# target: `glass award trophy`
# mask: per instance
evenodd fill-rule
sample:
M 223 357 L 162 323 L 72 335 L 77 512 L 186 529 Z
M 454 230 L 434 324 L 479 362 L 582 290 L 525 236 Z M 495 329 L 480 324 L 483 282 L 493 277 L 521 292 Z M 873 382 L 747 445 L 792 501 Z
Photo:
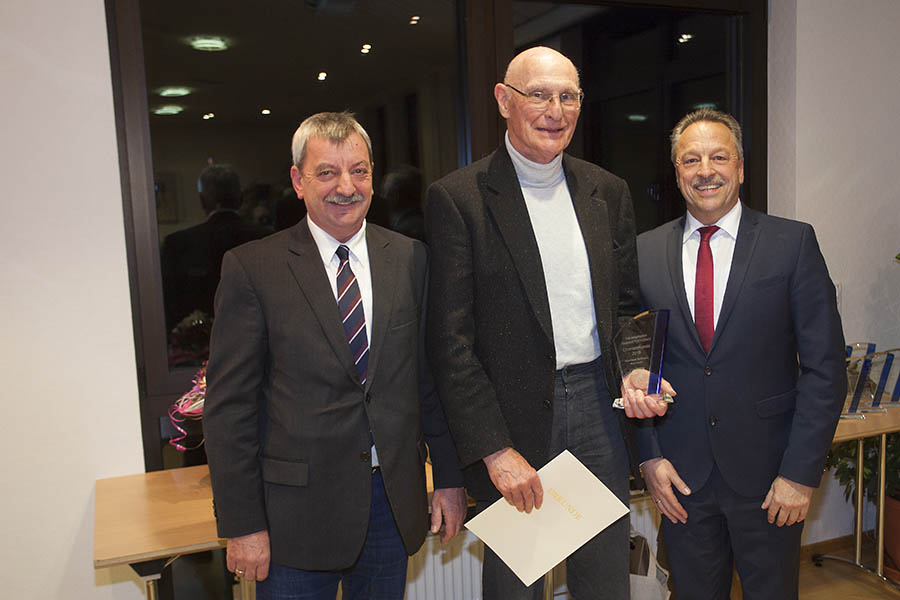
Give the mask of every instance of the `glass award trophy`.
M 614 347 L 620 371 L 623 378 L 630 376 L 635 386 L 644 390 L 646 394 L 658 397 L 670 403 L 674 400 L 669 394 L 663 394 L 661 389 L 664 354 L 669 316 L 669 310 L 662 309 L 647 311 L 636 316 L 622 326 L 614 340 Z M 613 403 L 614 408 L 624 409 L 622 398 L 617 398 Z

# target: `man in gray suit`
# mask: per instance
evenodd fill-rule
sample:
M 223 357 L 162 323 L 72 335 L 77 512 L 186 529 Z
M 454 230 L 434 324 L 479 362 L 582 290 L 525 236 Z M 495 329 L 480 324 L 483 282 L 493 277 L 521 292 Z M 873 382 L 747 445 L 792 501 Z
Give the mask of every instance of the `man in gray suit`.
M 567 448 L 624 502 L 628 503 L 628 459 L 619 416 L 611 405 L 620 387 L 611 343 L 620 319 L 636 315 L 640 308 L 632 202 L 626 182 L 607 171 L 563 153 L 574 133 L 582 98 L 577 71 L 571 61 L 555 50 L 540 47 L 527 50 L 512 59 L 503 81 L 493 88 L 498 107 L 508 126 L 505 142 L 491 155 L 434 183 L 428 191 L 425 226 L 433 251 L 428 324 L 429 350 L 438 387 L 466 475 L 467 487 L 482 508 L 501 496 L 525 513 L 542 506 L 543 489 L 536 470 Z M 567 562 L 568 588 L 576 599 L 605 598 L 617 600 L 628 597 L 628 520 L 625 516 L 573 554 Z M 527 589 L 487 546 L 484 550 L 483 598 L 506 600 L 543 597 L 541 581 Z M 626 394 L 630 414 L 645 417 L 665 413 L 665 405 L 638 394 Z
M 225 254 L 211 343 L 204 423 L 219 535 L 227 539 L 227 568 L 258 583 L 258 598 L 297 597 L 334 600 L 339 581 L 345 598 L 401 599 L 404 593 L 407 557 L 421 546 L 428 526 L 424 465 L 427 442 L 434 468 L 435 489 L 431 519 L 432 533 L 445 526 L 444 541 L 458 532 L 466 507 L 456 455 L 422 352 L 427 255 L 423 244 L 365 222 L 372 195 L 372 145 L 364 129 L 347 113 L 321 113 L 305 119 L 293 136 L 291 177 L 296 194 L 305 201 L 308 217 L 291 228 Z

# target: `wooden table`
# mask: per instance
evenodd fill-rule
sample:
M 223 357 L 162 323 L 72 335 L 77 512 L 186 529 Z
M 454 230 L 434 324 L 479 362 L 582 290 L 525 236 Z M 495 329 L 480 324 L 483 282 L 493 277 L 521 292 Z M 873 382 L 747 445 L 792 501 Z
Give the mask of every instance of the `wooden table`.
M 207 465 L 203 465 L 134 475 L 97 480 L 95 490 L 94 567 L 99 568 L 128 564 L 134 569 L 144 582 L 148 600 L 157 598 L 156 582 L 169 560 L 180 555 L 216 549 L 225 545 L 217 536 L 212 506 L 212 493 Z
M 166 565 L 178 555 L 207 551 L 224 547 L 226 541 L 218 539 L 212 505 L 212 494 L 208 465 L 189 467 L 97 480 L 95 486 L 94 568 L 130 565 L 144 582 L 148 600 L 157 599 L 157 581 Z M 254 583 L 241 579 L 242 598 L 255 598 Z M 426 482 L 430 497 L 433 488 L 431 466 L 426 462 Z
M 855 527 L 854 533 L 855 545 L 855 555 L 853 561 L 826 555 L 813 555 L 813 561 L 819 564 L 822 558 L 835 559 L 845 561 L 872 572 L 882 580 L 898 587 L 884 576 L 884 545 L 883 541 L 884 529 L 884 513 L 886 438 L 887 434 L 900 431 L 900 407 L 892 406 L 885 409 L 885 412 L 862 412 L 863 418 L 842 418 L 839 422 L 833 441 L 837 443 L 857 440 L 857 459 Z M 858 464 L 863 461 L 863 439 L 876 436 L 880 438 L 879 462 L 877 470 L 878 486 L 876 546 L 876 567 L 873 571 L 865 567 L 861 562 L 862 544 L 863 468 Z

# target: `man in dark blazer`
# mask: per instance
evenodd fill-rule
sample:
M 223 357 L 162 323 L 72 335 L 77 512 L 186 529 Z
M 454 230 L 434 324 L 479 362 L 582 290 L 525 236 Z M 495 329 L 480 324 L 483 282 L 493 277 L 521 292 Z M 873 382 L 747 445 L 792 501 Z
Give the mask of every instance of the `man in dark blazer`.
M 198 180 L 198 198 L 207 217 L 204 222 L 167 235 L 161 249 L 161 260 L 167 331 L 171 331 L 183 319 L 197 309 L 212 317 L 214 296 L 218 284 L 223 256 L 228 250 L 242 244 L 268 235 L 271 231 L 243 219 L 238 212 L 243 197 L 238 173 L 229 165 L 210 165 L 202 171 Z
M 507 121 L 507 139 L 493 154 L 434 183 L 427 192 L 426 229 L 433 253 L 428 318 L 428 346 L 441 398 L 466 475 L 467 488 L 483 507 L 501 496 L 525 513 L 541 506 L 543 490 L 535 470 L 565 449 L 569 449 L 624 502 L 628 502 L 628 458 L 618 415 L 610 405 L 620 386 L 611 342 L 619 320 L 639 312 L 633 209 L 626 182 L 594 165 L 563 154 L 573 135 L 582 99 L 576 68 L 565 56 L 549 48 L 529 48 L 511 60 L 503 82 L 493 89 L 500 113 Z M 618 600 L 628 597 L 628 520 L 625 516 L 573 554 L 567 564 L 569 590 L 577 599 L 602 597 Z M 484 550 L 483 597 L 488 599 L 542 598 L 542 581 L 527 589 L 487 546 Z M 665 407 L 651 403 L 653 411 L 665 412 Z
M 309 215 L 294 227 L 228 252 L 223 262 L 207 376 L 208 390 L 203 418 L 219 535 L 228 539 L 227 564 L 236 574 L 257 581 L 260 600 L 301 593 L 306 598 L 334 600 L 339 581 L 345 598 L 403 598 L 407 557 L 421 547 L 428 526 L 425 478 L 426 442 L 430 450 L 435 484 L 431 523 L 433 533 L 445 523 L 445 540 L 457 533 L 465 512 L 465 496 L 455 451 L 424 358 L 424 308 L 428 260 L 424 245 L 364 221 L 372 196 L 372 157 L 369 136 L 349 113 L 320 113 L 305 120 L 294 134 L 292 182 Z
M 739 203 L 743 163 L 740 125 L 729 115 L 708 108 L 684 116 L 672 132 L 672 159 L 688 214 L 638 237 L 641 292 L 646 307 L 671 310 L 665 357 L 665 376 L 680 393 L 665 417 L 643 423 L 638 436 L 643 477 L 662 515 L 663 531 L 678 600 L 729 598 L 733 566 L 736 562 L 745 600 L 797 598 L 800 537 L 813 489 L 818 486 L 846 391 L 843 336 L 832 283 L 811 225 L 761 214 Z

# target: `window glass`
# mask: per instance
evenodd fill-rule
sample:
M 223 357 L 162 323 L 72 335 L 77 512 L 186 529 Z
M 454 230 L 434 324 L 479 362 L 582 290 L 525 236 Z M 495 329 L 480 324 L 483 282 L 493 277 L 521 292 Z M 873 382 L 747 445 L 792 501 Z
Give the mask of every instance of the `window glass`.
M 517 52 L 535 45 L 551 46 L 571 58 L 579 69 L 584 96 L 580 122 L 568 152 L 604 167 L 627 181 L 633 197 L 638 232 L 650 229 L 685 212 L 683 201 L 675 183 L 675 173 L 669 159 L 668 133 L 683 115 L 702 106 L 710 106 L 732 113 L 739 119 L 750 112 L 738 105 L 740 54 L 738 40 L 740 16 L 719 15 L 677 10 L 600 6 L 570 3 L 515 1 L 514 6 L 514 44 Z
M 140 2 L 155 194 L 169 366 L 196 366 L 205 360 L 222 255 L 231 247 L 296 224 L 306 211 L 289 184 L 291 134 L 302 120 L 314 112 L 352 110 L 373 139 L 375 195 L 368 220 L 422 238 L 421 201 L 425 186 L 458 166 L 457 10 L 455 1 L 306 0 L 216 1 L 147 0 Z

